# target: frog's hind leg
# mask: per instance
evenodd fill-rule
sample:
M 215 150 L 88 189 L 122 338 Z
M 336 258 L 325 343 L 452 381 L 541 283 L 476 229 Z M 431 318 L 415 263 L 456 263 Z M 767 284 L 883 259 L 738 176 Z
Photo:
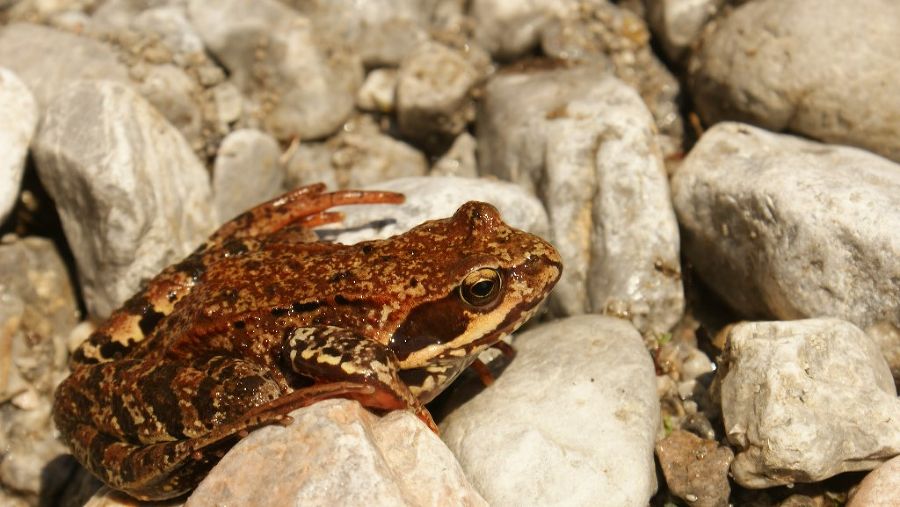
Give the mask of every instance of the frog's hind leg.
M 398 193 L 382 191 L 346 191 L 325 192 L 325 185 L 320 183 L 299 188 L 247 211 L 222 225 L 210 238 L 207 244 L 207 248 L 219 246 L 226 242 L 270 235 L 291 224 L 298 223 L 310 228 L 316 226 L 339 221 L 343 218 L 340 213 L 326 212 L 330 208 L 343 205 L 388 203 L 397 204 L 404 202 L 404 196 Z

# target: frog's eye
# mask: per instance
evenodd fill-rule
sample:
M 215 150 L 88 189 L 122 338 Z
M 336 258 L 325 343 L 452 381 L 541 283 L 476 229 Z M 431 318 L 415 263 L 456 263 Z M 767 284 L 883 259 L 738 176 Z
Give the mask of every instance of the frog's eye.
M 482 268 L 469 273 L 463 280 L 459 289 L 461 299 L 466 303 L 475 307 L 482 307 L 492 303 L 499 297 L 502 281 L 501 276 L 497 270 L 492 268 Z

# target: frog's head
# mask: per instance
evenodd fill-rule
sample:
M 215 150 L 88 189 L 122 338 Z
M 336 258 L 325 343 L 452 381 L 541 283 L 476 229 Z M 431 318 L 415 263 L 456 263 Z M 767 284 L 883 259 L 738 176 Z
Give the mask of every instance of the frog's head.
M 562 267 L 560 256 L 553 246 L 539 237 L 506 225 L 494 206 L 480 202 L 467 202 L 450 218 L 428 222 L 401 236 L 423 286 L 419 297 L 407 300 L 407 311 L 387 344 L 396 354 L 403 370 L 418 370 L 420 375 L 432 376 L 433 390 L 419 385 L 420 397 L 431 399 L 482 351 L 516 329 L 532 315 L 559 279 Z

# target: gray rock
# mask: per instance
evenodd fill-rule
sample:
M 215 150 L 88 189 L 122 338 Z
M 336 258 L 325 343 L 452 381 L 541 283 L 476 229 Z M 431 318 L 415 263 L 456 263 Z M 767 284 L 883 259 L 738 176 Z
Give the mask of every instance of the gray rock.
M 427 220 L 450 217 L 464 203 L 471 200 L 485 201 L 497 206 L 505 223 L 543 237 L 549 237 L 547 214 L 540 201 L 514 184 L 485 179 L 449 177 L 413 177 L 390 180 L 369 185 L 366 189 L 392 191 L 402 193 L 407 197 L 402 205 L 364 205 L 348 207 L 343 211 L 347 214 L 342 226 L 350 231 L 340 231 L 336 238 L 341 243 L 350 244 L 369 239 L 379 239 L 402 233 Z M 380 226 L 376 230 L 365 226 L 373 224 Z
M 434 176 L 456 176 L 470 178 L 478 178 L 478 172 L 476 155 L 477 141 L 472 135 L 467 132 L 463 132 L 456 139 L 447 151 L 433 166 L 430 174 Z
M 553 296 L 553 304 L 560 313 L 603 312 L 631 319 L 641 331 L 665 331 L 680 318 L 684 304 L 680 273 L 678 229 L 670 203 L 668 184 L 652 118 L 636 92 L 618 80 L 591 66 L 570 69 L 501 74 L 492 79 L 485 90 L 484 108 L 478 119 L 478 157 L 481 174 L 493 174 L 517 183 L 542 195 L 551 219 L 554 242 L 562 255 L 565 269 Z
M 427 3 L 419 0 L 369 0 L 362 2 L 355 0 L 330 0 L 325 2 L 302 0 L 285 0 L 285 2 L 310 19 L 314 26 L 335 28 L 323 30 L 322 36 L 332 37 L 353 48 L 360 56 L 367 67 L 397 65 L 405 57 L 428 39 L 428 14 L 425 8 Z
M 151 8 L 138 13 L 133 17 L 125 17 L 129 22 L 128 26 L 141 32 L 156 34 L 164 45 L 172 52 L 172 59 L 175 64 L 186 67 L 193 63 L 205 61 L 204 45 L 202 40 L 188 20 L 185 7 L 182 5 Z M 95 12 L 94 18 L 98 17 Z
M 245 505 L 360 505 L 383 506 L 406 505 L 487 505 L 466 479 L 452 454 L 434 434 L 409 411 L 395 411 L 382 418 L 372 415 L 355 402 L 344 400 L 329 400 L 292 412 L 293 423 L 286 427 L 275 425 L 257 429 L 232 448 L 188 499 L 185 505 L 189 507 L 214 506 L 226 504 Z M 273 484 L 272 470 L 277 470 L 277 480 Z
M 109 81 L 78 82 L 65 90 L 47 109 L 33 145 L 41 181 L 55 200 L 67 238 L 75 256 L 88 309 L 95 316 L 106 316 L 135 291 L 143 280 L 153 276 L 163 267 L 184 257 L 206 237 L 217 222 L 211 200 L 209 180 L 205 170 L 183 138 L 157 111 L 127 86 Z
M 642 19 L 628 10 L 605 0 L 578 0 L 575 6 L 549 21 L 542 31 L 541 44 L 545 55 L 561 60 L 580 63 L 590 63 L 608 68 L 610 73 L 638 91 L 653 116 L 660 133 L 660 146 L 665 156 L 681 155 L 683 142 L 683 124 L 679 111 L 680 86 L 675 78 L 655 55 L 650 45 L 650 32 Z
M 890 368 L 896 384 L 900 386 L 900 328 L 896 327 L 888 322 L 880 322 L 865 329 L 866 333 L 877 343 Z
M 428 168 L 427 160 L 421 152 L 408 144 L 381 133 L 375 126 L 362 123 L 341 132 L 324 143 L 301 143 L 287 164 L 287 186 L 290 188 L 323 181 L 331 188 L 356 188 L 395 178 L 425 175 Z
M 257 204 L 275 197 L 283 192 L 284 172 L 279 160 L 281 152 L 276 140 L 263 132 L 251 129 L 241 129 L 232 132 L 222 141 L 215 163 L 213 181 L 214 204 L 219 217 L 224 221 L 236 216 Z
M 175 127 L 181 132 L 192 148 L 199 151 L 204 145 L 204 115 L 200 99 L 202 89 L 197 82 L 193 79 L 181 68 L 172 64 L 149 66 L 138 87 L 138 91 Z
M 726 0 L 645 0 L 648 22 L 666 54 L 671 60 L 679 60 L 686 54 L 694 42 L 700 36 L 705 25 L 717 12 L 724 4 Z
M 656 488 L 653 448 L 659 417 L 654 368 L 638 332 L 627 321 L 601 316 L 580 316 L 546 324 L 519 335 L 514 344 L 519 354 L 494 384 L 451 413 L 441 424 L 443 439 L 459 459 L 468 476 L 490 505 L 590 505 L 623 506 L 646 505 Z
M 900 402 L 888 368 L 875 343 L 858 328 L 847 322 L 836 319 L 810 319 L 790 322 L 746 322 L 735 325 L 728 332 L 723 364 L 720 370 L 722 414 L 727 438 L 738 451 L 731 471 L 737 483 L 750 488 L 762 488 L 798 482 L 816 482 L 843 472 L 873 469 L 885 460 L 900 454 Z
M 309 19 L 275 0 L 261 0 L 251 3 L 239 0 L 211 3 L 204 0 L 192 0 L 187 3 L 190 19 L 207 46 L 231 72 L 231 78 L 244 93 L 256 103 L 257 113 L 263 119 L 266 129 L 279 139 L 287 139 L 297 136 L 303 139 L 323 137 L 337 130 L 353 110 L 356 92 L 363 79 L 363 69 L 358 56 L 346 48 L 334 45 L 332 39 L 318 35 Z
M 900 325 L 900 237 L 892 232 L 900 229 L 900 166 L 885 159 L 854 148 L 824 145 L 739 124 L 725 123 L 706 131 L 673 178 L 673 197 L 684 235 L 684 248 L 700 276 L 734 308 L 747 317 L 774 317 L 785 320 L 819 316 L 837 316 L 864 328 L 881 321 Z
M 712 25 L 704 35 L 690 65 L 690 85 L 696 108 L 707 123 L 728 120 L 747 122 L 775 131 L 786 130 L 810 136 L 827 142 L 857 145 L 900 162 L 900 94 L 896 94 L 896 84 L 900 78 L 900 3 L 893 0 L 761 0 L 743 4 Z
M 14 206 L 18 196 L 28 148 L 38 120 L 38 112 L 35 100 L 27 86 L 10 70 L 0 67 L 0 223 L 3 223 Z
M 46 27 L 24 23 L 16 23 L 0 28 L 0 65 L 13 70 L 29 87 L 42 109 L 66 86 L 79 79 L 98 79 L 113 80 L 124 83 L 129 83 L 128 70 L 118 59 L 112 48 L 95 40 Z
M 474 24 L 473 39 L 480 46 L 484 48 L 494 57 L 501 60 L 510 60 L 527 53 L 537 46 L 543 29 L 554 16 L 561 14 L 575 5 L 576 0 L 533 0 L 525 2 L 518 0 L 472 0 L 469 13 Z
M 0 244 L 0 450 L 0 490 L 16 491 L 20 499 L 27 498 L 35 501 L 40 493 L 51 495 L 61 487 L 72 470 L 72 466 L 48 466 L 54 459 L 67 452 L 65 447 L 56 437 L 50 415 L 54 387 L 67 375 L 67 340 L 78 319 L 78 309 L 66 268 L 52 242 L 45 239 L 28 238 Z
M 482 76 L 476 68 L 459 52 L 441 44 L 432 42 L 420 46 L 401 64 L 398 74 L 396 93 L 396 105 L 398 125 L 401 132 L 407 137 L 427 144 L 453 138 L 462 132 L 475 115 L 475 108 L 470 91 Z
M 725 507 L 729 505 L 730 486 L 728 478 L 728 470 L 735 456 L 729 447 L 718 445 L 716 441 L 702 439 L 691 433 L 681 430 L 677 430 L 656 444 L 656 452 L 670 492 L 686 501 L 691 507 Z
M 900 455 L 886 462 L 867 475 L 851 495 L 845 507 L 859 507 L 900 505 Z

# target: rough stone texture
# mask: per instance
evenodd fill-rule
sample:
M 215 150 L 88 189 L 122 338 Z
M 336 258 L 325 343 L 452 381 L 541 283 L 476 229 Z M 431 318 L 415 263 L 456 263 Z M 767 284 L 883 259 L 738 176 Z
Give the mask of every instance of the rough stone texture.
M 646 505 L 656 487 L 653 449 L 659 414 L 653 364 L 637 332 L 627 321 L 592 315 L 552 322 L 522 334 L 514 342 L 518 355 L 494 384 L 451 413 L 441 424 L 443 439 L 454 452 L 471 481 L 491 505 L 589 505 L 622 506 Z
M 667 179 L 652 119 L 636 91 L 592 66 L 577 68 L 502 74 L 489 81 L 478 122 L 478 157 L 481 174 L 493 174 L 519 184 L 541 195 L 550 215 L 555 245 L 559 248 L 566 268 L 551 300 L 560 313 L 604 312 L 631 319 L 641 331 L 665 331 L 680 318 L 684 305 L 680 271 L 678 229 L 671 206 Z
M 53 496 L 53 491 L 60 488 L 72 471 L 72 464 L 50 465 L 54 460 L 66 451 L 65 446 L 57 440 L 50 416 L 53 389 L 67 373 L 67 339 L 78 318 L 77 305 L 67 271 L 52 242 L 45 239 L 25 238 L 0 245 L 0 450 L 0 504 L 26 499 L 34 503 L 40 493 Z
M 857 490 L 851 496 L 845 507 L 864 507 L 900 505 L 900 455 L 886 462 L 870 473 L 865 478 L 859 485 Z
M 118 60 L 112 48 L 95 40 L 46 27 L 24 23 L 16 23 L 0 28 L 0 65 L 13 70 L 28 86 L 43 109 L 59 92 L 74 81 L 81 79 L 98 79 L 113 80 L 125 83 L 129 82 L 127 69 Z
M 402 133 L 409 138 L 427 143 L 432 138 L 451 139 L 462 132 L 475 115 L 475 108 L 469 90 L 482 78 L 477 69 L 460 52 L 438 43 L 429 43 L 420 46 L 403 62 L 399 69 L 396 92 L 396 104 L 398 125 Z
M 728 471 L 734 457 L 733 451 L 725 446 L 719 446 L 714 440 L 706 440 L 686 431 L 677 430 L 656 444 L 656 452 L 670 492 L 686 501 L 691 507 L 727 507 L 729 503 L 730 487 L 728 479 Z
M 650 44 L 650 32 L 643 19 L 627 10 L 606 0 L 572 0 L 573 6 L 549 22 L 542 32 L 541 46 L 547 56 L 561 60 L 579 63 L 587 63 L 607 67 L 611 73 L 638 91 L 653 116 L 659 132 L 660 146 L 665 156 L 680 155 L 683 151 L 683 124 L 679 110 L 680 87 L 676 79 L 655 55 Z
M 251 129 L 241 129 L 231 133 L 222 141 L 215 163 L 213 181 L 214 204 L 220 219 L 224 222 L 254 206 L 275 197 L 281 193 L 284 180 L 284 172 L 279 161 L 281 152 L 276 140 L 264 132 Z
M 153 276 L 162 268 L 186 255 L 209 234 L 217 221 L 211 202 L 210 184 L 207 173 L 181 135 L 142 98 L 125 85 L 107 81 L 78 82 L 65 90 L 47 109 L 33 145 L 41 181 L 55 200 L 68 241 L 74 253 L 87 306 L 93 316 L 106 316 L 138 288 L 142 280 Z
M 231 79 L 256 105 L 257 111 L 268 131 L 281 140 L 297 136 L 303 139 L 318 138 L 334 132 L 349 116 L 353 109 L 356 91 L 363 79 L 363 70 L 359 57 L 346 48 L 335 45 L 331 38 L 319 36 L 309 19 L 275 0 L 260 0 L 253 2 L 234 0 L 212 3 L 205 0 L 192 0 L 187 3 L 190 19 L 208 47 L 231 72 Z
M 395 178 L 425 175 L 428 168 L 427 160 L 421 152 L 409 145 L 382 133 L 374 126 L 363 122 L 345 130 L 323 143 L 302 143 L 287 163 L 286 172 L 286 185 L 290 188 L 323 181 L 331 188 L 356 188 Z
M 717 12 L 726 0 L 645 0 L 648 22 L 666 54 L 671 60 L 678 60 L 684 57 L 694 42 L 701 34 L 705 25 Z
M 472 135 L 467 132 L 463 132 L 456 139 L 447 151 L 433 166 L 430 175 L 435 176 L 457 176 L 471 178 L 478 178 L 478 172 L 476 155 L 477 141 Z
M 890 368 L 896 384 L 900 386 L 900 328 L 886 322 L 880 322 L 865 329 L 866 333 L 877 343 Z
M 900 78 L 900 3 L 893 0 L 760 0 L 746 3 L 708 27 L 690 65 L 691 89 L 697 109 L 707 124 L 728 119 L 752 123 L 773 131 L 787 130 L 830 142 L 855 145 L 900 161 L 900 94 L 896 93 L 896 84 Z
M 740 323 L 729 329 L 721 370 L 721 403 L 726 436 L 738 453 L 731 468 L 735 480 L 744 487 L 761 488 L 798 482 L 816 482 L 846 471 L 869 470 L 900 452 L 900 402 L 888 367 L 874 342 L 864 333 L 850 323 L 836 319 L 810 319 L 801 321 Z
M 900 236 L 893 232 L 900 230 L 900 166 L 885 159 L 853 148 L 824 145 L 739 124 L 729 123 L 717 125 L 705 133 L 673 178 L 673 198 L 684 235 L 684 248 L 700 276 L 734 308 L 747 317 L 774 317 L 783 320 L 820 316 L 836 316 L 865 328 L 882 320 L 900 326 Z
M 329 400 L 292 412 L 293 422 L 289 427 L 269 426 L 255 431 L 236 445 L 218 464 L 187 500 L 187 507 L 230 505 L 360 505 L 383 506 L 408 505 L 487 505 L 467 481 L 453 455 L 431 431 L 410 412 L 396 410 L 381 419 L 364 410 L 358 403 L 344 400 Z M 273 481 L 273 470 L 277 471 L 277 480 Z
M 405 57 L 428 39 L 428 17 L 424 7 L 428 2 L 417 0 L 367 0 L 363 2 L 356 0 L 330 0 L 326 2 L 303 0 L 284 0 L 308 18 L 315 26 L 340 27 L 322 35 L 337 38 L 354 49 L 360 56 L 367 67 L 396 65 Z
M 16 202 L 23 173 L 28 148 L 38 120 L 38 112 L 35 100 L 27 86 L 10 70 L 0 67 L 0 223 L 4 222 Z
M 204 117 L 202 107 L 202 102 L 197 98 L 202 94 L 202 89 L 197 82 L 178 66 L 171 64 L 164 64 L 149 67 L 138 86 L 138 90 L 185 138 L 193 148 L 199 148 L 203 146 L 203 140 Z
M 370 205 L 346 207 L 346 219 L 340 227 L 350 229 L 337 235 L 337 241 L 348 244 L 370 239 L 379 239 L 402 233 L 427 220 L 450 217 L 465 201 L 476 200 L 489 202 L 497 207 L 504 221 L 512 226 L 543 237 L 550 237 L 547 215 L 540 201 L 517 186 L 509 183 L 491 180 L 453 177 L 412 177 L 386 181 L 370 185 L 367 189 L 393 191 L 403 193 L 407 199 L 402 205 Z

